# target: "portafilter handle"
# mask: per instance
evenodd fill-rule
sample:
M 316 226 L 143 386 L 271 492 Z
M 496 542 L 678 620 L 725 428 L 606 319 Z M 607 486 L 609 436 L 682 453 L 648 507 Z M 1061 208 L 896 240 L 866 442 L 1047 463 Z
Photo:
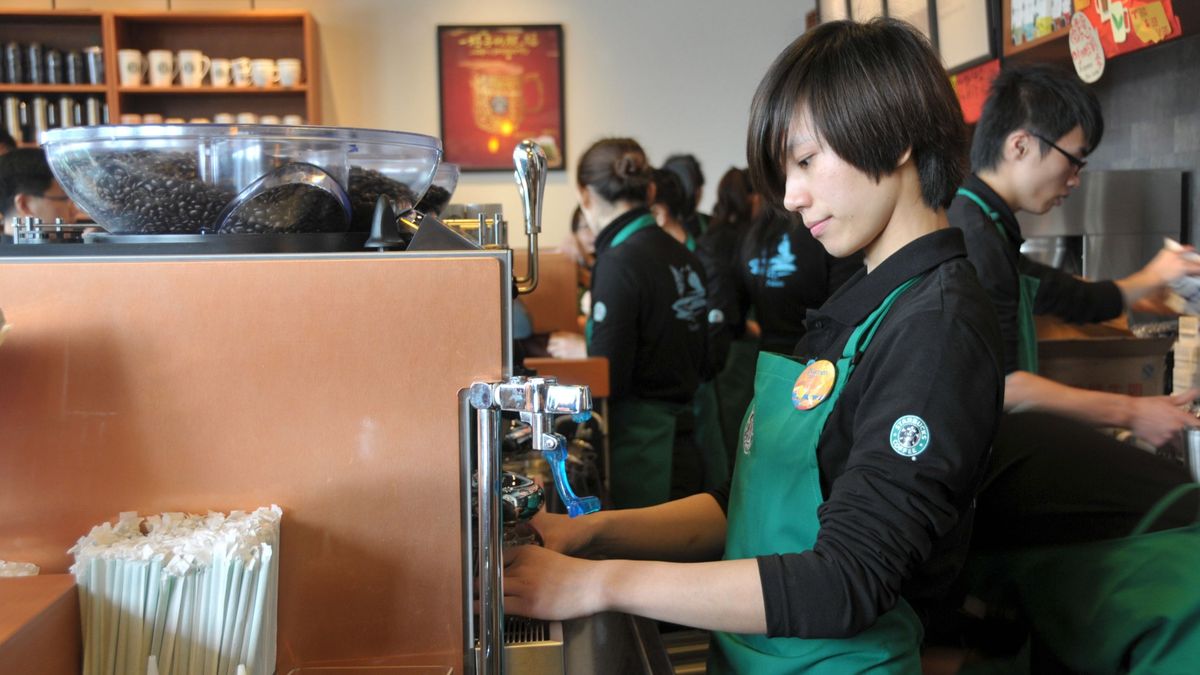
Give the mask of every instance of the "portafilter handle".
M 527 275 L 514 277 L 518 294 L 528 294 L 538 286 L 538 256 L 537 237 L 541 230 L 541 218 L 546 178 L 546 155 L 540 146 L 534 141 L 527 139 L 520 142 L 513 151 L 514 175 L 521 197 L 528 241 Z

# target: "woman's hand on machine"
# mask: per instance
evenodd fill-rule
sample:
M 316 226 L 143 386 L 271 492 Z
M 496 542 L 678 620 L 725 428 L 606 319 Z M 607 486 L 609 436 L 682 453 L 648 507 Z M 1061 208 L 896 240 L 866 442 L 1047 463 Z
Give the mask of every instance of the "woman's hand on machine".
M 563 620 L 586 616 L 605 610 L 603 571 L 604 562 L 574 558 L 539 546 L 523 546 L 505 551 L 504 590 L 504 613 L 546 620 Z
M 593 529 L 591 526 L 598 517 L 598 513 L 575 518 L 571 518 L 565 515 L 548 513 L 540 510 L 529 522 L 542 538 L 545 548 L 568 555 L 584 554 L 591 542 Z
M 1200 428 L 1200 420 L 1184 408 L 1190 404 L 1200 395 L 1200 390 L 1191 389 L 1185 392 L 1167 396 L 1131 397 L 1132 405 L 1130 429 L 1138 436 L 1156 447 L 1162 446 L 1186 428 Z

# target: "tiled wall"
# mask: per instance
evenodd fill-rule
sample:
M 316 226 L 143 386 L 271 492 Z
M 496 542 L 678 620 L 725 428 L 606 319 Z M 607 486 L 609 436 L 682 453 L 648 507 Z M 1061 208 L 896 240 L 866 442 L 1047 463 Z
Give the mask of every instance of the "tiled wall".
M 1200 99 L 1200 31 L 1193 27 L 1193 34 L 1159 46 L 1109 61 L 1101 79 L 1094 87 L 1102 103 L 1106 126 L 1103 141 L 1090 160 L 1089 167 L 1100 169 L 1178 169 L 1190 172 L 1185 183 L 1185 229 L 1192 244 L 1200 242 Z

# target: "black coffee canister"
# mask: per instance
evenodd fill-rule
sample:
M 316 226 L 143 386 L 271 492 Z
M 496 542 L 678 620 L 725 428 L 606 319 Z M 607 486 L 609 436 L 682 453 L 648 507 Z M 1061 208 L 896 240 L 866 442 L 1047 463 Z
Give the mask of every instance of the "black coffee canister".
M 26 60 L 27 74 L 27 81 L 32 84 L 44 84 L 46 80 L 44 76 L 43 49 L 41 43 L 32 43 L 27 46 L 27 56 Z
M 62 53 L 55 49 L 48 49 L 45 53 L 45 79 L 48 84 L 60 84 L 64 82 L 64 58 Z
M 65 56 L 65 80 L 67 84 L 84 84 L 86 79 L 86 73 L 84 72 L 83 57 L 81 53 L 77 51 L 68 51 Z
M 14 42 L 9 42 L 4 46 L 5 76 L 6 81 L 13 84 L 20 84 L 25 82 L 24 75 L 23 61 L 24 57 L 22 46 L 18 43 Z

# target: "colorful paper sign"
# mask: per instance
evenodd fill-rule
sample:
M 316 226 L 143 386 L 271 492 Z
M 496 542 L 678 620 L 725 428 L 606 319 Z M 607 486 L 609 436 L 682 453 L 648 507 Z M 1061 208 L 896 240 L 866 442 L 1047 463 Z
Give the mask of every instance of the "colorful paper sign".
M 1097 30 L 1105 56 L 1109 58 L 1141 49 L 1152 44 L 1182 36 L 1182 27 L 1173 10 L 1172 0 L 1096 0 L 1075 14 L 1086 16 Z
M 951 77 L 951 81 L 963 112 L 964 120 L 970 124 L 977 122 L 982 113 L 982 109 L 992 82 L 1000 71 L 1000 61 L 995 59 L 963 71 Z
M 1171 23 L 1161 2 L 1155 2 L 1134 8 L 1130 11 L 1132 26 L 1137 37 L 1143 42 L 1150 44 L 1159 42 L 1171 35 L 1172 31 Z
M 1073 62 L 1077 73 L 1084 82 L 1092 83 L 1098 80 L 1103 73 L 1105 64 L 1105 55 L 1097 29 L 1084 13 L 1076 13 L 1072 18 L 1069 36 L 1069 46 Z

